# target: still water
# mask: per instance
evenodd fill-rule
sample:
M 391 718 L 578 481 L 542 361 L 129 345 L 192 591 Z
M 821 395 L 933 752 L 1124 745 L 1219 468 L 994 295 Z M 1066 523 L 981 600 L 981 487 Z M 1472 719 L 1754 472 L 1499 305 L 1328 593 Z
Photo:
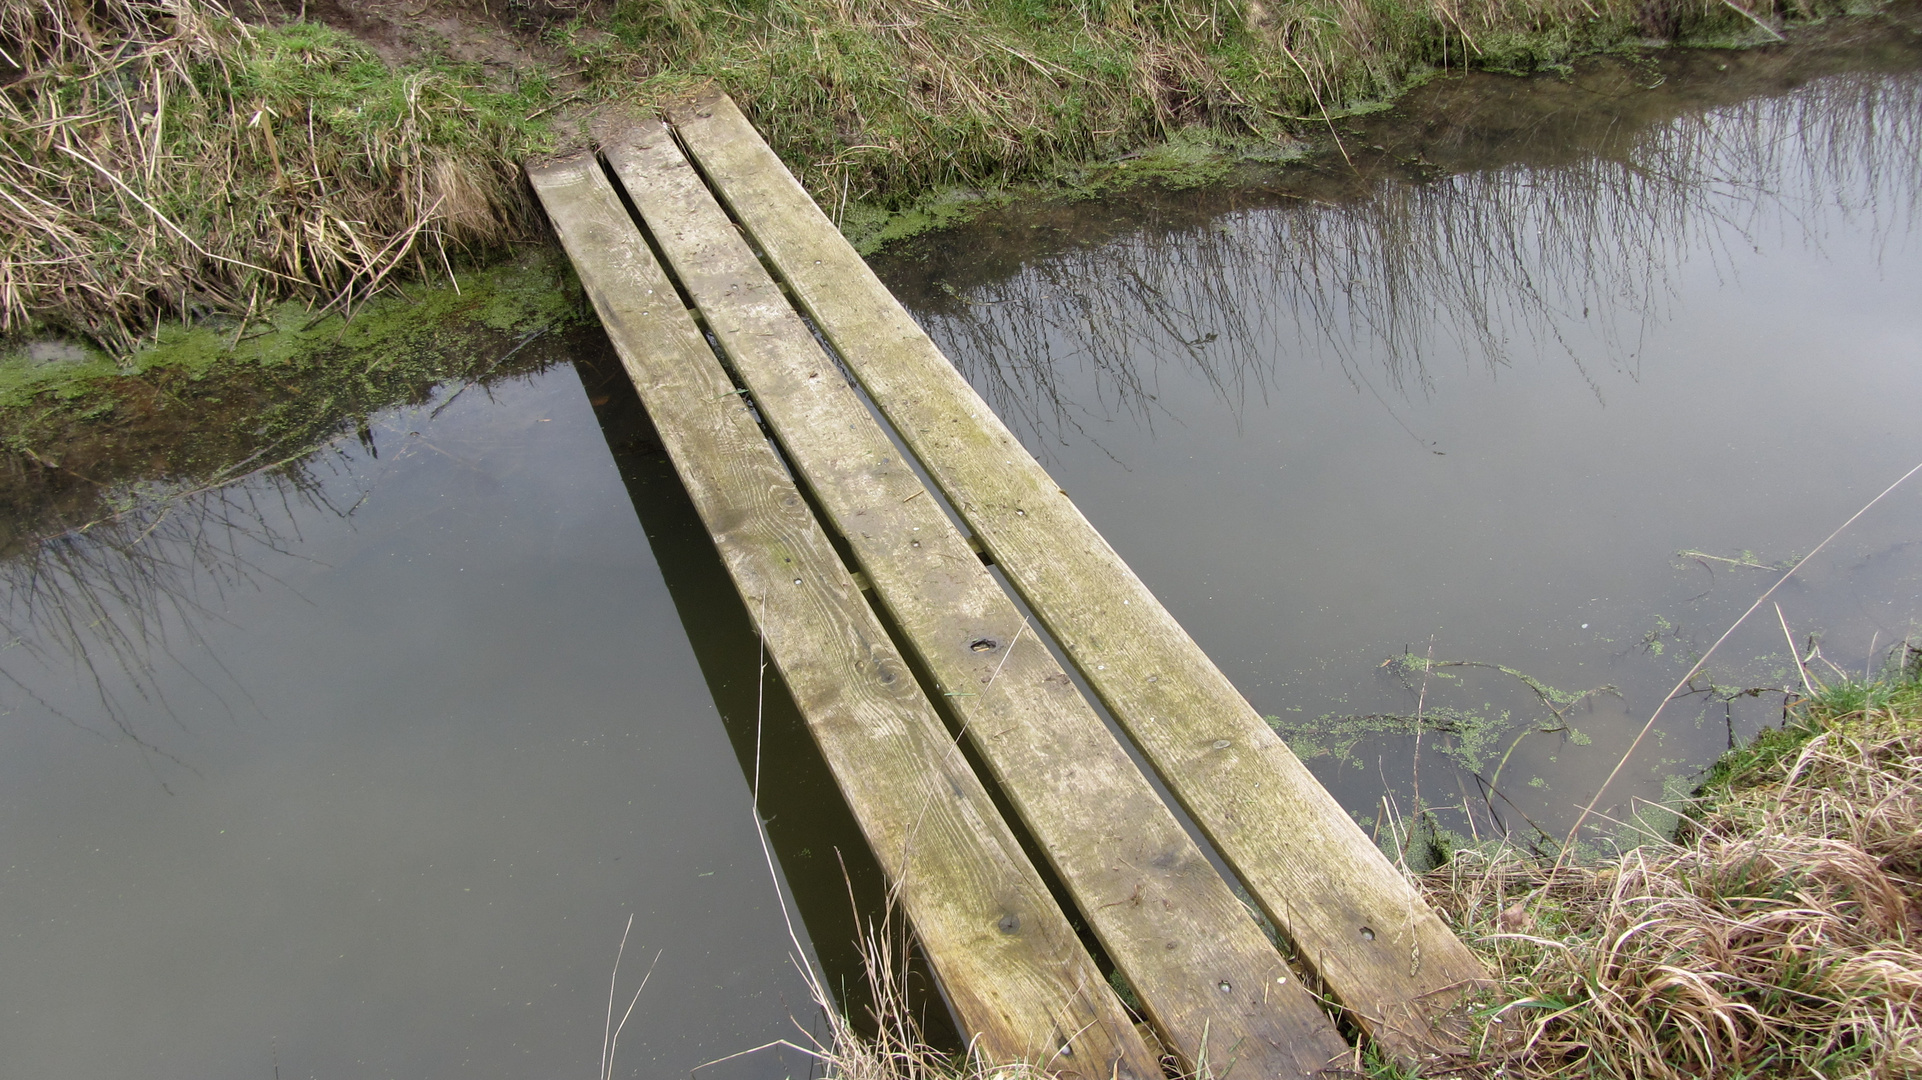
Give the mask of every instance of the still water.
M 1562 80 L 1438 79 L 1391 113 L 1335 123 L 1343 153 L 1207 191 L 1022 207 L 885 262 L 887 279 L 1194 636 L 1366 822 L 1426 804 L 1448 830 L 1531 843 L 1565 832 L 1670 686 L 1770 581 L 1922 457 L 1922 247 L 1915 232 L 1922 154 L 1922 49 L 1901 23 L 1877 22 L 1794 49 L 1591 65 Z M 614 1074 L 669 1076 L 820 1026 L 797 966 L 814 965 L 837 992 L 857 978 L 846 875 L 870 898 L 874 872 L 775 681 L 761 682 L 756 643 L 698 524 L 607 355 L 590 345 L 571 363 L 389 413 L 287 475 L 251 480 L 42 544 L 8 561 L 0 717 L 0 1075 L 42 1077 L 589 1077 L 600 1067 L 617 953 L 616 1019 L 639 987 Z M 1871 666 L 1922 617 L 1922 487 L 1903 487 L 1860 518 L 1711 659 L 1701 693 L 1672 704 L 1600 808 L 1622 821 L 1781 711 L 1781 687 L 1800 683 L 1784 637 L 1820 636 L 1810 678 Z M 805 1075 L 806 1058 L 777 1048 L 699 1069 L 701 1078 Z M 1486 664 L 1421 670 L 1405 657 Z
M 930 332 L 1208 652 L 1365 823 L 1427 805 L 1463 837 L 1561 838 L 1672 686 L 1782 570 L 1922 459 L 1913 403 L 1922 387 L 1922 88 L 1914 30 L 1880 25 L 1794 50 L 1585 65 L 1563 80 L 1438 79 L 1386 114 L 1336 124 L 1343 151 L 1279 176 L 1200 193 L 1021 209 L 889 264 L 890 277 Z M 1699 768 L 1782 709 L 1781 687 L 1800 684 L 1783 631 L 1859 677 L 1922 618 L 1922 484 L 1897 491 L 1816 557 L 1716 653 L 1689 693 L 1668 708 L 1598 809 L 1618 821 L 1693 784 Z M 1810 678 L 1837 677 L 1814 658 Z
M 652 966 L 617 1059 L 622 1075 L 685 1075 L 690 1067 L 785 1036 L 813 1017 L 752 815 L 731 709 L 752 739 L 755 639 L 724 616 L 686 628 L 662 566 L 690 562 L 691 519 L 679 492 L 611 448 L 571 365 L 523 381 L 395 412 L 306 465 L 295 482 L 243 484 L 176 509 L 135 545 L 156 514 L 116 537 L 58 539 L 39 567 L 11 566 L 11 630 L 0 759 L 0 1075 L 12 1077 L 592 1077 L 601 1055 L 611 969 L 632 915 L 621 975 L 622 1008 Z M 693 642 L 736 660 L 747 696 L 711 693 Z M 703 1076 L 784 1075 L 766 1056 Z

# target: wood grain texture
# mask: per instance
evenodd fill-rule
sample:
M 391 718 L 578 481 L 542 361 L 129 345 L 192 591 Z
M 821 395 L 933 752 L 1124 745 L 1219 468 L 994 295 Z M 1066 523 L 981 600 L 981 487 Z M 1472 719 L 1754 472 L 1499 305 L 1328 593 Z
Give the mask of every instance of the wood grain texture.
M 1045 646 L 1027 630 L 1021 613 L 895 448 L 657 120 L 603 135 L 601 151 L 798 472 L 841 534 L 911 647 L 931 672 L 966 733 L 1055 869 L 1109 955 L 1127 977 L 1165 1044 L 1194 1072 L 1204 1065 L 1220 1080 L 1314 1076 L 1349 1047 Z
M 1406 1059 L 1456 1044 L 1455 1003 L 1486 975 L 1480 964 L 1220 672 L 966 382 L 839 234 L 727 98 L 718 96 L 675 109 L 669 116 L 696 163 L 938 485 L 1267 913 L 1346 1008 L 1385 1049 Z
M 975 1047 L 991 1062 L 1036 1061 L 1064 1077 L 1157 1079 L 1159 1067 L 882 629 L 739 394 L 676 295 L 596 160 L 581 156 L 527 171 L 728 570 L 864 832 Z

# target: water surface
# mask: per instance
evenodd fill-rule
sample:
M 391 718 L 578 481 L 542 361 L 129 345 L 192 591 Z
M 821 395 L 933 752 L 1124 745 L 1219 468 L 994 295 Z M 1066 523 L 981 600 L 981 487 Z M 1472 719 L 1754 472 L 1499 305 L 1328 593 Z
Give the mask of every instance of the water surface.
M 620 1005 L 653 968 L 623 1042 L 620 1075 L 668 1075 L 796 1032 L 816 1015 L 790 957 L 809 958 L 807 936 L 789 940 L 733 734 L 752 733 L 756 642 L 720 617 L 696 635 L 748 694 L 712 694 L 637 510 L 639 504 L 686 589 L 710 587 L 717 568 L 688 564 L 684 495 L 646 484 L 646 455 L 614 457 L 571 365 L 495 389 L 390 412 L 288 478 L 254 480 L 113 526 L 48 541 L 36 563 L 11 563 L 0 782 L 0 1075 L 28 1077 L 507 1077 L 594 1074 L 602 1049 L 610 975 L 630 915 Z M 766 1054 L 702 1072 L 704 1076 L 784 1076 L 805 1064 Z M 798 797 L 773 791 L 773 810 Z

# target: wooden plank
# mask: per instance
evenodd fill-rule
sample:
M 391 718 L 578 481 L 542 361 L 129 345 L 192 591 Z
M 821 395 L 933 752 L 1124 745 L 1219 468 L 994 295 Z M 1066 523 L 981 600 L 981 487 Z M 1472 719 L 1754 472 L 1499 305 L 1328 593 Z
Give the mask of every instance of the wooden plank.
M 1316 1076 L 1349 1047 L 1045 646 L 1024 631 L 1024 618 L 904 460 L 657 120 L 602 137 L 603 154 L 771 428 L 931 675 L 1112 959 L 1126 975 L 1159 1033 L 1191 1072 L 1207 1065 L 1215 1077 L 1275 1078 Z
M 596 160 L 582 156 L 526 170 L 735 583 L 820 746 L 976 1049 L 992 1062 L 1035 1061 L 1064 1076 L 1159 1078 L 1157 1064 L 891 643 L 742 399 L 673 290 Z
M 694 160 L 936 482 L 1261 905 L 1352 1015 L 1389 1051 L 1405 1058 L 1454 1043 L 1452 1022 L 1436 1030 L 1462 992 L 1486 975 L 1478 962 L 1173 619 L 884 287 L 727 99 L 719 96 L 676 109 L 670 116 Z

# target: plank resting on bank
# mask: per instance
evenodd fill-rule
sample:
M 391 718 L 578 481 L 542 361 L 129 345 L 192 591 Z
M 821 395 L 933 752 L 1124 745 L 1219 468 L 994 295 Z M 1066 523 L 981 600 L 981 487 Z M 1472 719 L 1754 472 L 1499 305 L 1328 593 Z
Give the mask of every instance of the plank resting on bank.
M 1217 1078 L 1313 1077 L 1348 1048 L 1314 997 L 1292 971 L 1043 644 L 1024 628 L 1024 617 L 909 467 L 658 121 L 625 127 L 600 138 L 603 155 L 801 478 L 849 547 L 912 651 L 930 671 L 965 732 L 1168 1046 L 1190 1072 L 1207 1063 Z
M 599 132 L 604 162 L 587 155 L 527 169 L 687 488 L 976 1049 L 992 1062 L 1032 1061 L 1061 1076 L 1158 1076 L 1163 1046 L 1185 1072 L 1244 1078 L 1311 1077 L 1357 1060 L 1327 1011 L 1331 1003 L 1388 1054 L 1408 1062 L 1459 1046 L 1462 998 L 1486 977 L 1478 962 L 1160 604 L 860 259 L 731 102 L 717 95 Z M 1221 875 L 1041 638 L 1049 634 L 1233 873 Z M 959 747 L 968 745 L 1065 894 L 1058 907 Z M 1143 1039 L 1073 930 L 1083 923 L 1136 997 L 1156 1037 Z M 1287 960 L 1234 893 L 1239 883 L 1281 932 Z M 1033 626 L 983 561 L 994 562 L 1039 621 Z M 842 378 L 842 364 L 881 416 Z
M 1068 1076 L 1154 1080 L 1162 1075 L 1155 1055 L 1141 1038 L 862 597 L 731 380 L 727 377 L 592 155 L 527 169 L 537 192 L 763 638 L 969 1035 L 990 1061 L 1033 1061 Z

